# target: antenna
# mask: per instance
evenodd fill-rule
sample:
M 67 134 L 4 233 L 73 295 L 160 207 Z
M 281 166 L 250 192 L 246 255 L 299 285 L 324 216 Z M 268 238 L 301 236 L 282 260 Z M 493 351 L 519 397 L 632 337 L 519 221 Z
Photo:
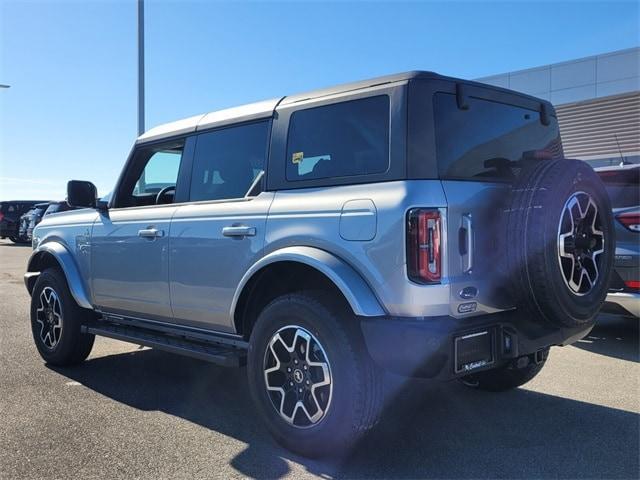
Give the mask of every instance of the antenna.
M 614 138 L 615 138 L 621 160 L 619 166 L 624 166 L 625 164 L 624 156 L 623 156 L 621 148 L 619 142 L 618 137 L 616 133 L 614 133 Z

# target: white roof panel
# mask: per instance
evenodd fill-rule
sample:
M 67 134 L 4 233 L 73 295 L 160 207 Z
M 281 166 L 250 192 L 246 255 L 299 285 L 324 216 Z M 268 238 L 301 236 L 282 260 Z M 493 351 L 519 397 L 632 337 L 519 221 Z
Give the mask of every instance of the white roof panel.
M 226 109 L 209 113 L 203 116 L 197 126 L 197 130 L 201 130 L 221 126 L 227 124 L 236 122 L 240 120 L 247 121 L 254 119 L 269 117 L 272 115 L 276 105 L 280 102 L 281 98 L 277 98 Z
M 139 143 L 161 139 L 163 138 L 180 134 L 194 132 L 199 121 L 206 115 L 201 114 L 195 116 L 156 126 L 143 133 L 137 140 L 137 143 Z
M 242 121 L 249 121 L 255 119 L 270 117 L 274 109 L 281 99 L 278 98 L 212 112 L 195 116 L 180 120 L 164 124 L 152 128 L 137 138 L 137 143 L 141 143 L 192 132 L 209 128 L 212 128 Z

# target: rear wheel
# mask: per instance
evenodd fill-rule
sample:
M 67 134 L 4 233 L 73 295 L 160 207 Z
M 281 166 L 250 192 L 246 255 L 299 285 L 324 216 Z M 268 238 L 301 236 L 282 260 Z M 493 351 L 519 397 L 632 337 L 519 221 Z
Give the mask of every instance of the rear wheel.
M 53 365 L 62 366 L 76 364 L 86 359 L 92 348 L 94 341 L 94 335 L 81 332 L 81 326 L 93 313 L 78 306 L 70 292 L 65 279 L 61 272 L 56 269 L 47 269 L 39 275 L 32 293 L 31 306 L 31 323 L 33 338 L 39 353 L 46 362 Z
M 542 369 L 546 362 L 548 356 L 549 348 L 542 353 L 543 360 L 537 363 L 531 362 L 526 366 L 518 368 L 517 364 L 512 363 L 498 368 L 481 372 L 461 378 L 462 383 L 469 387 L 481 390 L 496 392 L 500 392 L 510 390 L 521 386 L 527 383 L 535 377 Z
M 365 349 L 355 320 L 351 315 L 332 305 L 331 301 L 320 292 L 303 292 L 281 296 L 269 304 L 260 314 L 251 336 L 248 361 L 249 383 L 253 399 L 268 428 L 278 442 L 290 450 L 306 456 L 318 456 L 336 452 L 346 452 L 359 437 L 376 423 L 382 402 L 381 376 Z

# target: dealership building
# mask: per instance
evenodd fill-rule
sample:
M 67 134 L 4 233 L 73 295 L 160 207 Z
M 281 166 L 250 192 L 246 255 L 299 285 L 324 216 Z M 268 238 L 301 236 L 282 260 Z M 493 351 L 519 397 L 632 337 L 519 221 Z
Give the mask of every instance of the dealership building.
M 566 157 L 588 160 L 593 166 L 613 165 L 622 163 L 640 163 L 640 48 L 634 48 L 528 69 L 476 79 L 482 82 L 519 91 L 551 101 L 556 108 Z

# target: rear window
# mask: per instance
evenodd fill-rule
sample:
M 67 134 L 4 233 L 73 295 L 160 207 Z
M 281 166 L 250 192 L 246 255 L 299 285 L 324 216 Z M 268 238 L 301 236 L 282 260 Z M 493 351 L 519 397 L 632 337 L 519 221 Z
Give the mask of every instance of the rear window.
M 616 170 L 602 170 L 597 172 L 604 184 L 610 197 L 613 208 L 620 208 L 640 205 L 640 167 L 629 168 Z
M 287 180 L 303 180 L 373 174 L 387 171 L 389 166 L 389 96 L 383 95 L 302 110 L 294 112 L 291 117 L 288 137 L 286 174 Z
M 465 110 L 458 108 L 455 95 L 437 92 L 434 96 L 434 109 L 437 159 L 440 178 L 449 179 L 498 181 L 513 180 L 522 166 L 523 161 L 531 159 L 546 159 L 559 158 L 563 156 L 557 121 L 554 117 L 550 117 L 550 124 L 546 126 L 541 123 L 539 112 L 511 105 L 475 98 L 468 98 L 469 108 Z

